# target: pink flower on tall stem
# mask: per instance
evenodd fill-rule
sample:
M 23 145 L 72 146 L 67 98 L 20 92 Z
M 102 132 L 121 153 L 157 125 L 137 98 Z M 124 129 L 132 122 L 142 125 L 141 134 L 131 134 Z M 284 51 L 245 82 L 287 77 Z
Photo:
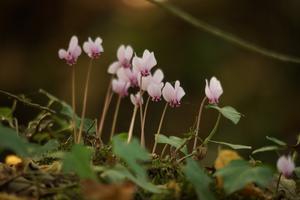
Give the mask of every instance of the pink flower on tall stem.
M 210 80 L 209 84 L 207 78 L 206 81 L 205 93 L 208 99 L 210 104 L 218 104 L 220 96 L 222 95 L 223 91 L 220 81 L 214 77 L 213 76 Z
M 151 83 L 148 87 L 147 92 L 148 94 L 151 98 L 151 100 L 157 102 L 161 100 L 162 90 L 162 89 L 164 85 L 162 82 L 158 84 L 156 83 Z
M 164 75 L 161 69 L 157 69 L 153 74 L 152 76 L 151 73 L 147 76 L 146 77 L 142 77 L 142 80 L 140 78 L 141 74 L 138 79 L 139 81 L 139 87 L 143 87 L 141 88 L 143 91 L 147 91 L 149 85 L 153 83 L 156 84 L 160 84 L 162 81 L 164 77 Z M 141 80 L 142 81 L 142 85 L 141 82 Z
M 171 107 L 176 107 L 180 106 L 181 103 L 180 102 L 182 98 L 185 94 L 184 90 L 183 89 L 180 85 L 180 82 L 177 80 L 175 83 L 175 87 L 173 87 L 168 81 L 165 85 L 162 91 L 162 94 L 166 102 L 168 102 Z
M 124 46 L 126 45 L 122 45 L 118 48 L 117 53 L 117 58 L 118 60 L 112 63 L 109 67 L 107 72 L 110 74 L 116 74 L 118 70 L 119 69 L 123 67 L 124 68 L 131 68 L 131 61 L 133 54 L 133 49 L 130 45 Z
M 112 82 L 112 90 L 116 93 L 121 97 L 124 97 L 128 95 L 128 88 L 130 87 L 130 83 L 120 79 L 113 79 Z
M 156 60 L 153 52 L 149 52 L 149 50 L 145 50 L 142 57 L 135 56 L 132 61 L 133 67 L 136 71 L 140 72 L 142 76 L 149 76 L 150 74 L 151 69 L 156 65 L 157 65 L 157 61 Z
M 69 66 L 76 64 L 77 60 L 80 55 L 82 51 L 79 45 L 78 44 L 78 40 L 77 36 L 72 36 L 71 41 L 70 39 L 69 45 L 67 50 L 63 49 L 61 49 L 58 51 L 58 55 L 60 59 L 64 59 Z
M 93 59 L 97 59 L 104 50 L 102 44 L 102 39 L 99 37 L 96 38 L 94 42 L 89 36 L 88 41 L 84 42 L 83 47 L 84 52 L 91 58 Z
M 295 168 L 295 165 L 291 157 L 289 156 L 282 156 L 278 159 L 277 164 L 277 168 L 280 173 L 287 178 L 291 176 L 292 175 Z

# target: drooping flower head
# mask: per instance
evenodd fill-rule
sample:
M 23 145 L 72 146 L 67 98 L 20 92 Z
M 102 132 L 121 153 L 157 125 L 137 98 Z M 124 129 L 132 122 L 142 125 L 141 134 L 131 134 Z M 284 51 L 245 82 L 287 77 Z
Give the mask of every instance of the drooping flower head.
M 112 90 L 116 93 L 122 97 L 124 97 L 128 95 L 128 88 L 130 87 L 130 83 L 125 81 L 121 79 L 113 79 L 112 82 Z
M 126 82 L 129 82 L 131 87 L 135 87 L 138 86 L 138 81 L 139 73 L 129 68 L 119 68 L 117 71 L 117 77 L 122 80 Z
M 206 83 L 205 92 L 206 96 L 209 100 L 209 103 L 214 104 L 218 104 L 219 100 L 219 97 L 222 95 L 223 91 L 220 81 L 214 77 L 213 76 L 210 80 L 209 84 L 207 79 L 206 78 Z
M 162 94 L 166 102 L 168 102 L 171 107 L 179 107 L 181 103 L 180 102 L 182 98 L 185 94 L 184 90 L 183 89 L 180 85 L 180 82 L 177 80 L 175 83 L 175 87 L 173 87 L 168 81 L 165 85 L 162 91 Z
M 157 102 L 161 100 L 162 90 L 162 89 L 164 85 L 164 83 L 160 82 L 162 83 L 156 84 L 158 83 L 151 83 L 148 87 L 147 92 L 148 94 L 151 98 L 151 100 Z
M 79 45 L 78 44 L 78 40 L 77 36 L 72 36 L 71 41 L 70 39 L 69 45 L 67 50 L 63 49 L 61 49 L 58 51 L 58 55 L 60 59 L 64 59 L 69 66 L 76 64 L 77 60 L 80 55 L 82 51 Z
M 142 76 L 149 76 L 150 74 L 151 69 L 157 64 L 157 62 L 156 60 L 153 52 L 149 52 L 149 50 L 145 50 L 142 57 L 135 56 L 132 61 L 133 67 L 136 71 L 140 72 Z
M 97 59 L 104 50 L 102 44 L 102 39 L 99 37 L 96 38 L 94 42 L 89 36 L 88 41 L 84 42 L 83 47 L 84 52 L 91 58 L 93 59 Z
M 133 49 L 130 45 L 124 46 L 126 45 L 122 45 L 118 48 L 117 53 L 117 58 L 118 60 L 114 62 L 109 66 L 108 71 L 109 74 L 116 74 L 119 68 L 120 69 L 121 67 L 125 68 L 129 68 L 133 65 L 131 65 L 131 61 L 133 54 Z
M 277 168 L 279 172 L 283 174 L 286 178 L 290 177 L 292 175 L 295 168 L 295 165 L 291 157 L 289 156 L 282 156 L 278 159 L 277 164 Z
M 164 75 L 161 69 L 157 69 L 152 76 L 151 73 L 147 76 L 146 77 L 142 77 L 142 85 L 141 82 L 140 75 L 138 79 L 139 81 L 139 86 L 143 91 L 147 91 L 149 85 L 153 83 L 158 84 L 160 84 L 162 81 L 164 77 Z
M 138 93 L 134 95 L 132 94 L 130 95 L 130 99 L 132 103 L 136 106 L 141 106 L 143 103 L 143 99 L 140 93 L 138 91 Z

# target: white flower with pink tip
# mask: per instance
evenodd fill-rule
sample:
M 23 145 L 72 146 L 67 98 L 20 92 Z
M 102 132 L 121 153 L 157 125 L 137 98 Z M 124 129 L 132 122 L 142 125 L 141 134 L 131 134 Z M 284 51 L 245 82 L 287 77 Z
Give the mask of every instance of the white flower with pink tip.
M 149 51 L 150 50 L 145 50 L 142 57 L 135 56 L 132 61 L 133 67 L 136 71 L 140 72 L 142 76 L 149 76 L 152 68 L 157 65 L 157 62 L 155 58 L 154 53 Z
M 116 74 L 119 69 L 123 67 L 124 68 L 130 68 L 131 66 L 131 61 L 133 54 L 133 49 L 130 45 L 124 46 L 126 45 L 122 45 L 118 48 L 117 53 L 117 58 L 118 60 L 114 62 L 109 66 L 108 71 L 109 74 Z
M 118 69 L 117 73 L 117 77 L 122 80 L 126 82 L 130 82 L 130 86 L 133 87 L 134 87 L 138 86 L 138 81 L 139 73 L 134 71 L 134 70 L 127 68 L 122 68 Z
M 205 92 L 206 96 L 209 100 L 209 103 L 214 104 L 218 104 L 220 96 L 222 95 L 223 91 L 220 81 L 214 77 L 213 76 L 210 80 L 209 84 L 207 79 L 206 78 L 206 83 Z
M 143 103 L 143 99 L 140 93 L 138 91 L 138 93 L 134 95 L 132 94 L 130 95 L 130 99 L 132 103 L 136 106 L 141 106 Z
M 139 81 L 139 86 L 143 91 L 147 91 L 148 90 L 148 86 L 153 83 L 158 84 L 160 84 L 162 81 L 164 77 L 164 75 L 161 69 L 157 69 L 152 76 L 151 73 L 149 76 L 143 77 L 142 78 L 142 85 L 140 79 L 141 74 L 138 79 Z
M 76 64 L 78 58 L 81 54 L 82 51 L 79 45 L 78 44 L 78 40 L 77 36 L 72 36 L 71 41 L 70 39 L 69 45 L 67 50 L 63 49 L 61 49 L 58 51 L 58 55 L 60 59 L 64 59 L 69 66 Z
M 84 52 L 91 58 L 93 59 L 97 59 L 104 50 L 102 44 L 102 39 L 99 37 L 96 38 L 94 42 L 89 36 L 88 41 L 84 42 L 83 47 Z
M 112 90 L 119 95 L 119 96 L 124 97 L 128 95 L 128 88 L 130 87 L 130 83 L 120 79 L 113 79 L 112 82 Z
M 286 178 L 290 177 L 292 175 L 295 168 L 295 165 L 291 157 L 289 156 L 282 156 L 278 159 L 277 164 L 277 168 L 279 172 L 283 174 Z
M 162 89 L 164 85 L 162 82 L 158 84 L 156 83 L 151 83 L 148 87 L 147 92 L 148 94 L 151 98 L 151 100 L 157 102 L 161 100 L 162 90 Z
M 183 89 L 180 85 L 180 82 L 178 81 L 175 82 L 175 87 L 173 87 L 168 81 L 165 85 L 162 91 L 162 94 L 166 102 L 168 102 L 171 107 L 176 107 L 180 106 L 181 102 L 180 102 L 182 98 L 185 94 L 184 90 Z

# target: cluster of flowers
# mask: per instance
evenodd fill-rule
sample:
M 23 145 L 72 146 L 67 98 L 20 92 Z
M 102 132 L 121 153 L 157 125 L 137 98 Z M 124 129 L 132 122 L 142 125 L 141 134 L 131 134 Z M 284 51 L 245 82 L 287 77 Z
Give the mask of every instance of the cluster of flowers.
M 143 116 L 141 121 L 142 125 L 141 136 L 141 140 L 144 141 L 143 126 L 145 122 L 146 112 L 142 113 L 143 96 L 146 92 L 148 95 L 147 103 L 150 99 L 154 102 L 161 101 L 161 95 L 166 102 L 166 105 L 162 116 L 160 125 L 156 134 L 159 134 L 162 122 L 167 106 L 174 107 L 180 106 L 181 100 L 185 94 L 184 90 L 180 85 L 180 81 L 176 79 L 174 86 L 169 82 L 163 83 L 164 75 L 162 69 L 156 69 L 154 73 L 151 72 L 157 63 L 154 53 L 146 49 L 143 53 L 142 57 L 138 57 L 131 46 L 121 45 L 117 51 L 117 60 L 109 66 L 107 72 L 113 76 L 112 80 L 109 86 L 101 119 L 100 120 L 100 127 L 98 127 L 97 135 L 101 137 L 101 122 L 103 124 L 105 118 L 106 112 L 111 100 L 109 91 L 112 91 L 119 96 L 119 100 L 129 95 L 129 88 L 133 88 L 138 89 L 136 94 L 131 94 L 130 97 L 135 109 L 129 131 L 129 137 L 128 142 L 130 142 L 137 107 L 140 107 L 141 113 Z M 60 59 L 64 59 L 68 65 L 72 66 L 72 65 L 76 64 L 78 58 L 82 52 L 81 48 L 78 44 L 78 38 L 74 35 L 70 41 L 68 49 L 60 49 L 58 53 Z M 209 82 L 206 79 L 205 94 L 206 96 L 203 101 L 208 100 L 210 104 L 218 104 L 223 91 L 220 81 L 216 78 L 212 77 Z M 83 45 L 84 52 L 92 59 L 97 59 L 104 50 L 102 46 L 102 39 L 98 37 L 93 41 L 90 37 Z M 277 162 L 278 171 L 287 178 L 291 176 L 295 168 L 295 164 L 290 156 L 281 156 Z M 115 118 L 113 124 L 113 128 L 115 125 L 118 110 L 116 107 Z M 152 152 L 155 152 L 156 142 L 155 144 Z M 114 133 L 114 129 L 112 128 L 111 137 Z M 145 112 L 148 105 L 146 103 Z M 201 106 L 200 108 L 199 114 L 201 114 Z M 195 147 L 196 142 L 194 144 Z

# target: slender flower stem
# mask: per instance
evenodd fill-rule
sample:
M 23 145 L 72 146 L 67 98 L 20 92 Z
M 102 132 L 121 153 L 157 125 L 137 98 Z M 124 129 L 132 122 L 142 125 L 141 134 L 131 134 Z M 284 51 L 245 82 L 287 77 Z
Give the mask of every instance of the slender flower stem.
M 162 126 L 166 111 L 168 107 L 168 103 L 166 103 L 162 114 L 161 117 L 158 129 L 155 136 L 155 142 L 152 150 L 152 154 L 154 154 L 156 150 L 157 144 L 157 137 L 159 136 Z
M 80 127 L 78 136 L 77 141 L 77 143 L 80 143 L 82 135 L 83 128 L 85 115 L 86 114 L 87 100 L 89 85 L 90 76 L 92 68 L 93 62 L 93 61 L 91 58 L 88 68 L 87 77 L 86 79 L 84 95 L 83 105 L 81 117 Z
M 134 106 L 133 114 L 132 117 L 128 133 L 128 138 L 127 143 L 130 143 L 131 140 L 133 135 L 133 130 L 136 116 L 138 108 L 138 106 Z
M 72 102 L 73 114 L 72 118 L 73 132 L 74 141 L 76 142 L 77 141 L 76 126 L 76 104 L 75 95 L 76 97 L 75 88 L 75 68 L 74 66 L 70 68 L 72 68 Z
M 221 112 L 220 114 L 219 112 L 217 120 L 213 129 L 209 135 L 207 137 L 202 144 L 205 145 L 209 142 L 216 132 L 217 129 L 220 121 L 221 116 Z
M 144 147 L 145 147 L 145 136 L 143 126 L 143 108 L 141 104 L 139 111 L 140 109 L 140 115 L 141 129 L 141 146 Z
M 144 130 L 145 127 L 145 122 L 148 108 L 150 100 L 150 96 L 148 96 L 145 106 L 144 114 L 143 117 L 143 121 L 142 126 Z
M 161 153 L 161 157 L 162 159 L 168 146 L 168 144 L 165 144 Z
M 101 138 L 102 133 L 105 120 L 108 109 L 111 102 L 111 99 L 113 94 L 111 90 L 112 84 L 112 79 L 111 79 L 108 86 L 105 98 L 105 100 L 102 112 L 101 117 L 99 120 L 99 124 L 96 136 L 99 138 Z
M 116 107 L 114 114 L 112 126 L 110 136 L 110 140 L 112 140 L 115 130 L 117 119 L 119 111 L 120 104 L 121 102 L 121 98 L 123 98 L 119 95 L 117 102 Z
M 276 195 L 278 193 L 280 181 L 282 176 L 282 173 L 280 173 L 278 179 L 276 186 Z
M 197 119 L 197 123 L 195 133 L 194 143 L 193 147 L 193 151 L 195 151 L 197 146 L 197 143 L 198 139 L 197 139 L 199 134 L 200 120 L 201 122 L 202 111 L 204 106 L 205 100 L 206 102 L 207 97 L 204 97 L 200 105 L 200 106 Z
M 186 159 L 193 156 L 194 154 L 194 152 L 191 153 L 181 158 L 176 162 L 179 163 L 180 163 Z

